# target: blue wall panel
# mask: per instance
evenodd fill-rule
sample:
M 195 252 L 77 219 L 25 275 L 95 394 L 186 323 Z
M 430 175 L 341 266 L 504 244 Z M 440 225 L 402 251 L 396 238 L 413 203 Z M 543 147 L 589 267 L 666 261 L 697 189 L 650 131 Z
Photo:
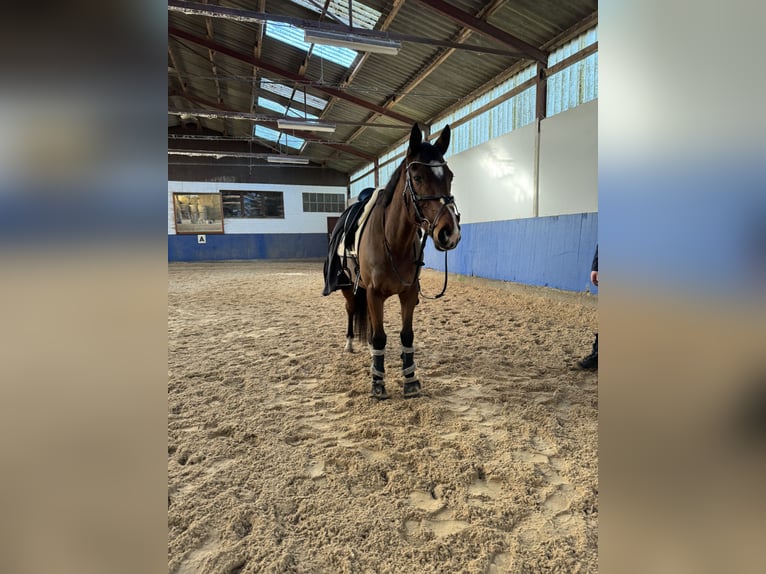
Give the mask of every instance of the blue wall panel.
M 544 286 L 573 291 L 598 291 L 589 281 L 591 263 L 597 240 L 598 213 L 584 213 L 579 214 L 467 224 L 461 225 L 462 239 L 457 248 L 448 253 L 448 266 L 450 272 L 466 275 Z M 426 251 L 426 267 L 444 271 L 444 254 L 435 250 L 429 240 Z
M 168 261 L 197 261 L 251 259 L 292 259 L 325 257 L 328 249 L 328 236 L 324 233 L 316 234 L 238 234 L 206 235 L 206 244 L 197 244 L 197 235 L 168 235 Z

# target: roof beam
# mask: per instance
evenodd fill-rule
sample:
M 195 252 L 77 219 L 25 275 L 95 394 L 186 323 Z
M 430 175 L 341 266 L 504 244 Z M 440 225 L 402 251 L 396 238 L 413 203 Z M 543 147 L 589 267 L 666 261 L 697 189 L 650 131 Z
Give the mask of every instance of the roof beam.
M 428 66 L 412 79 L 394 96 L 383 105 L 386 107 L 391 106 L 398 102 L 413 90 L 429 76 L 455 52 L 457 48 L 448 48 L 433 60 Z M 486 6 L 477 14 L 477 18 L 486 20 L 499 10 L 508 0 L 495 0 Z M 472 35 L 473 31 L 465 27 L 454 40 L 458 43 L 463 43 Z M 350 143 L 362 134 L 366 127 L 362 126 L 349 137 L 345 142 Z M 375 113 L 368 117 L 366 121 L 369 122 L 375 118 Z
M 218 72 L 215 60 L 215 51 L 208 49 L 208 56 L 211 66 L 217 97 L 217 101 L 223 104 L 223 100 L 220 81 L 219 82 Z M 209 40 L 214 41 L 214 33 L 212 19 L 206 16 L 205 20 L 207 36 Z M 225 134 L 229 131 L 229 127 L 224 119 L 223 125 Z M 207 0 L 202 0 L 206 5 L 208 0 Z
M 450 19 L 460 25 L 471 29 L 487 37 L 503 44 L 517 51 L 519 55 L 546 64 L 548 56 L 547 52 L 539 49 L 475 16 L 458 9 L 442 0 L 414 0 L 435 12 Z
M 263 23 L 258 23 L 257 26 L 256 38 L 253 49 L 253 56 L 257 61 L 261 58 L 262 49 L 265 27 Z M 253 64 L 253 76 L 251 88 L 250 108 L 250 112 L 253 113 L 255 109 L 255 104 L 257 100 L 258 77 L 258 67 Z M 265 11 L 265 4 L 266 0 L 260 0 L 259 3 L 258 8 L 261 12 Z
M 211 109 L 169 109 L 167 114 L 174 115 L 182 115 L 186 114 L 213 119 L 235 119 L 252 121 L 263 124 L 276 125 L 278 120 L 292 120 L 301 119 L 294 116 L 282 115 L 278 116 L 258 113 L 252 113 L 230 110 L 222 106 L 219 106 Z M 341 121 L 330 120 L 330 123 L 338 125 L 348 125 L 374 127 L 380 129 L 386 129 L 386 128 L 409 132 L 409 128 L 403 125 L 381 124 L 339 120 Z M 205 106 L 209 106 L 213 103 L 200 98 L 189 96 L 180 96 Z M 300 130 L 292 130 L 288 128 L 280 131 L 300 131 L 302 135 L 306 131 Z
M 177 59 L 175 55 L 171 45 L 168 43 L 168 52 L 173 69 L 179 81 L 181 88 L 184 93 L 188 93 L 187 85 L 183 79 L 181 72 L 178 66 Z
M 180 94 L 172 92 L 168 96 L 177 96 L 182 97 L 188 100 L 220 111 L 225 112 L 232 111 L 226 107 L 221 104 L 215 103 L 199 97 L 189 94 Z
M 191 42 L 244 62 L 249 63 L 273 74 L 297 82 L 307 83 L 307 77 L 280 68 L 249 55 L 234 50 L 216 42 L 194 35 L 182 30 L 169 26 L 168 30 L 171 35 Z M 358 106 L 381 114 L 406 124 L 412 125 L 416 121 L 406 116 L 333 88 L 314 85 L 313 89 L 338 98 Z
M 388 32 L 383 33 L 379 30 L 349 27 L 345 25 L 297 18 L 269 13 L 207 5 L 183 0 L 168 0 L 168 10 L 178 12 L 183 14 L 225 19 L 245 23 L 279 22 L 288 24 L 306 30 L 322 30 L 349 33 L 373 39 L 382 39 L 425 44 L 446 47 L 455 47 L 459 49 L 508 57 L 520 57 L 519 49 L 515 48 L 511 50 L 469 45 L 462 45 L 436 39 Z
M 542 45 L 542 49 L 551 51 L 563 45 L 567 42 L 577 37 L 581 34 L 589 30 L 598 24 L 598 9 L 551 40 Z
M 362 66 L 370 56 L 370 52 L 360 52 L 341 83 L 341 87 L 345 88 L 350 85 L 361 70 Z M 404 4 L 405 0 L 394 0 L 393 4 L 388 14 L 382 23 L 379 29 L 381 31 L 386 31 L 390 26 Z M 360 135 L 366 126 L 362 123 L 359 128 L 348 138 L 346 139 L 346 143 L 350 143 Z M 336 100 L 332 100 L 323 112 L 322 117 L 326 115 Z M 366 118 L 366 122 L 370 122 L 380 114 L 372 113 Z
M 313 53 L 314 44 L 310 44 L 309 48 L 303 61 L 298 71 L 299 75 L 305 75 L 309 64 L 310 59 Z M 325 0 L 323 5 L 322 10 L 319 16 L 319 21 L 323 20 L 327 14 L 328 7 L 331 0 Z M 293 96 L 295 92 L 295 88 L 293 94 Z
M 457 50 L 457 48 L 449 48 L 444 51 L 413 79 L 405 85 L 403 89 L 392 98 L 392 103 L 400 100 L 414 89 L 429 76 Z M 495 0 L 479 12 L 476 17 L 485 21 L 500 9 L 508 0 Z M 462 44 L 472 35 L 473 31 L 468 28 L 464 28 L 455 39 L 456 43 Z
M 433 117 L 429 119 L 428 123 L 433 123 L 437 120 L 453 113 L 464 105 L 464 102 L 474 100 L 506 81 L 530 65 L 527 61 L 520 61 L 495 78 L 477 88 L 465 96 L 462 100 L 443 110 Z M 596 11 L 591 14 L 550 41 L 542 46 L 547 50 L 553 51 L 598 24 L 598 12 Z M 560 69 L 560 62 L 548 69 L 546 73 L 549 75 Z M 579 59 L 580 51 L 566 59 L 571 63 L 575 57 Z M 591 47 L 586 47 L 583 51 L 590 53 Z
M 217 117 L 223 119 L 240 119 L 254 122 L 283 133 L 287 130 L 280 130 L 277 125 L 276 119 L 268 120 L 264 120 L 256 114 L 250 114 L 227 108 L 194 96 L 184 95 L 181 96 L 195 102 L 212 107 L 220 112 L 210 112 L 206 110 L 195 110 L 182 112 L 194 115 L 212 117 Z M 351 155 L 362 158 L 368 161 L 373 161 L 375 156 L 362 152 L 355 148 L 342 143 L 329 142 L 308 132 L 301 132 L 299 137 L 305 141 L 326 146 Z M 181 110 L 169 110 L 169 114 L 180 114 Z

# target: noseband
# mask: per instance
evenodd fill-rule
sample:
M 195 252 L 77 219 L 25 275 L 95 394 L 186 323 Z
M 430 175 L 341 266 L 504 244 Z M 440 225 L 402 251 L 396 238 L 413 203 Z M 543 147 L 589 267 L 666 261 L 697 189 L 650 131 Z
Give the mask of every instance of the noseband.
M 414 207 L 416 223 L 422 226 L 423 223 L 428 223 L 428 228 L 425 235 L 430 234 L 443 212 L 451 206 L 456 219 L 459 223 L 460 215 L 454 202 L 454 197 L 450 195 L 440 195 L 418 196 L 415 192 L 411 180 L 410 167 L 415 164 L 430 167 L 446 167 L 447 163 L 443 161 L 430 163 L 419 161 L 412 161 L 406 165 L 405 172 L 405 187 L 403 191 L 403 195 L 406 205 L 408 194 Z M 423 214 L 418 202 L 437 200 L 441 201 L 441 207 L 433 221 L 428 220 Z

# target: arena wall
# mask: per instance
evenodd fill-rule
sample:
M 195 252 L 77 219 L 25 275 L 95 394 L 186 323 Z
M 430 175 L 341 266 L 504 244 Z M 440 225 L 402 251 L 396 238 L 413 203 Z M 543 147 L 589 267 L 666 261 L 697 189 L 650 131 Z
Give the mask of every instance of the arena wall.
M 592 101 L 543 120 L 538 135 L 536 122 L 449 158 L 450 169 L 456 174 L 452 189 L 461 214 L 462 239 L 458 247 L 448 254 L 447 265 L 450 272 L 568 290 L 598 292 L 589 280 L 591 262 L 598 239 L 597 122 L 597 101 Z M 428 268 L 444 270 L 444 254 L 437 252 L 429 241 L 425 261 Z
M 303 212 L 303 192 L 338 194 L 346 198 L 347 187 L 238 183 L 169 181 L 168 186 L 168 261 L 187 261 L 245 259 L 296 259 L 322 257 L 326 255 L 328 243 L 327 222 L 328 217 L 337 217 L 339 213 L 315 212 Z M 274 191 L 283 193 L 284 218 L 252 219 L 224 218 L 224 234 L 206 234 L 204 244 L 198 243 L 197 235 L 176 234 L 173 203 L 173 193 L 217 193 L 222 190 L 257 191 Z

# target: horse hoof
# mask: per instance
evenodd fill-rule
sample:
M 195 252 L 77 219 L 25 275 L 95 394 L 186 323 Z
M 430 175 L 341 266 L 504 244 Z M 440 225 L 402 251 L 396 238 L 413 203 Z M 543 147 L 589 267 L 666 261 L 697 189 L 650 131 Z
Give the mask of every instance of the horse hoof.
M 386 391 L 385 387 L 383 383 L 373 382 L 370 397 L 379 400 L 384 400 L 390 398 Z
M 403 395 L 405 399 L 418 397 L 420 394 L 421 386 L 418 380 L 404 383 Z

